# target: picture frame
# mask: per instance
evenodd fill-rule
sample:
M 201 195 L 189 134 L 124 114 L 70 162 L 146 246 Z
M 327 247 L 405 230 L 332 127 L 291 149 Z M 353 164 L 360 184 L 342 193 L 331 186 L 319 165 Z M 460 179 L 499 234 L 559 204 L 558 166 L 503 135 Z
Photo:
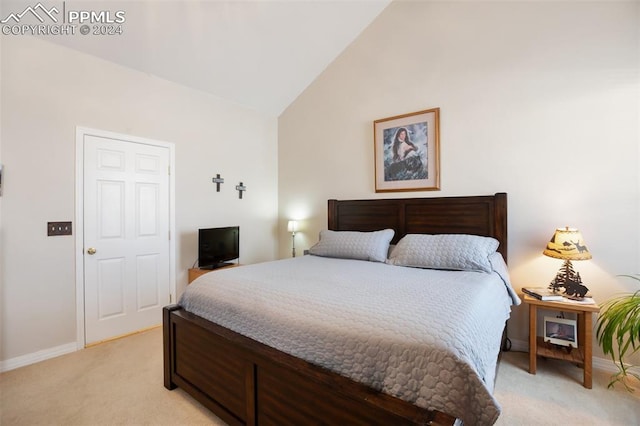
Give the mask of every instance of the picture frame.
M 427 191 L 440 190 L 440 160 L 439 122 L 440 108 L 434 108 L 416 112 L 380 119 L 374 121 L 375 192 Z
M 576 320 L 562 318 L 558 318 L 545 316 L 544 319 L 544 337 L 543 335 L 544 342 L 549 342 L 553 344 L 578 348 L 578 341 L 577 324 Z

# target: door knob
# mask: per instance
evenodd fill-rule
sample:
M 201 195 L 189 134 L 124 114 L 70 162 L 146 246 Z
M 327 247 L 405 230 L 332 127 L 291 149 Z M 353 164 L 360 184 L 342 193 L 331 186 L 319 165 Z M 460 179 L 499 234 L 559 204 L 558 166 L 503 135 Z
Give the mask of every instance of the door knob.
M 96 253 L 96 249 L 92 247 L 91 247 L 87 249 L 87 253 L 90 255 L 94 255 Z

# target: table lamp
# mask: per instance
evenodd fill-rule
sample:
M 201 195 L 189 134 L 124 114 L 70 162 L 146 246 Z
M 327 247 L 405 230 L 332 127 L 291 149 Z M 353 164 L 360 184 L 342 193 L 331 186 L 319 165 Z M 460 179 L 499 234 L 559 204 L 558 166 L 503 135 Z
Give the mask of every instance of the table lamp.
M 564 260 L 564 263 L 548 287 L 557 293 L 561 288 L 564 288 L 564 293 L 573 298 L 580 299 L 586 295 L 588 288 L 582 284 L 580 274 L 575 271 L 571 262 L 573 260 L 590 260 L 592 257 L 585 244 L 580 231 L 574 228 L 567 227 L 563 228 L 558 228 L 544 250 L 543 254 L 550 257 Z
M 294 220 L 289 220 L 288 223 L 288 232 L 292 232 L 292 257 L 296 257 L 295 246 L 295 234 L 297 230 L 298 223 Z

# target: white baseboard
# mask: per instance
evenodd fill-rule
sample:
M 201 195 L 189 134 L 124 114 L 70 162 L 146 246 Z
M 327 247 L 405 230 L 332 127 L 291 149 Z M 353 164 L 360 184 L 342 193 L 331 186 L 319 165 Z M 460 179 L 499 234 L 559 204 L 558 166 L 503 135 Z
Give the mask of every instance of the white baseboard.
M 597 357 L 593 357 L 592 362 L 593 368 L 612 374 L 619 372 L 618 368 L 611 359 L 606 359 Z
M 618 369 L 611 359 L 602 358 L 598 357 L 592 357 L 592 364 L 593 368 L 613 374 L 613 373 L 617 373 Z M 524 341 L 511 339 L 511 350 L 521 352 L 529 352 L 529 346 L 528 341 Z
M 528 341 L 524 341 L 511 339 L 511 349 L 512 351 L 523 352 L 528 352 Z
M 0 373 L 39 362 L 76 351 L 78 350 L 77 343 L 73 342 L 59 346 L 12 358 L 4 361 L 0 361 Z

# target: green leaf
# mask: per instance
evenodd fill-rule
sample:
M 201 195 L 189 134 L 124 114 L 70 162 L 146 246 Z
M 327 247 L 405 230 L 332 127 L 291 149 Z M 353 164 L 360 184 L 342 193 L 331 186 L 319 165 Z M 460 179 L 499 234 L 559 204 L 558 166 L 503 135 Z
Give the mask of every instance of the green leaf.
M 640 289 L 634 293 L 615 297 L 609 300 L 603 304 L 597 323 L 596 334 L 597 340 L 605 355 L 609 355 L 618 368 L 618 373 L 614 374 L 608 388 L 619 382 L 623 384 L 627 390 L 632 392 L 633 388 L 628 385 L 626 380 L 629 376 L 638 377 L 639 375 L 631 371 L 635 366 L 627 364 L 626 358 L 640 350 Z M 639 281 L 640 277 L 632 275 L 620 275 Z

